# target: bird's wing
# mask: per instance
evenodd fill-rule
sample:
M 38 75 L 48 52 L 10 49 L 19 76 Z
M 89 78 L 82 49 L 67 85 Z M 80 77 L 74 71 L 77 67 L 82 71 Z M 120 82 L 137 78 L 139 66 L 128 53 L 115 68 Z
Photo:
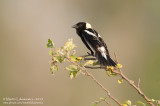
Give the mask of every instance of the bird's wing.
M 97 45 L 102 46 L 101 42 L 100 42 L 98 37 L 96 33 L 95 33 L 93 29 L 87 29 L 83 31 L 82 30 L 82 35 L 85 39 L 87 43 L 88 41 L 89 45 L 99 44 Z M 95 44 L 92 44 L 93 43 Z
M 94 54 L 94 53 L 91 48 L 88 44 L 83 36 L 79 36 L 81 37 L 81 39 L 85 45 L 90 51 L 93 56 Z
M 107 50 L 107 45 L 106 44 L 99 34 L 98 33 L 99 38 L 98 36 L 100 42 L 102 43 L 105 48 L 105 49 L 107 53 L 107 55 L 111 56 L 109 54 L 108 48 Z
M 101 47 L 101 46 L 105 46 L 104 47 L 106 51 L 107 55 L 109 55 L 109 51 L 108 51 L 106 43 L 104 41 L 98 33 L 93 29 L 87 29 L 83 31 L 82 34 L 87 41 L 87 43 L 88 41 L 90 45 L 92 45 L 96 46 L 97 45 Z

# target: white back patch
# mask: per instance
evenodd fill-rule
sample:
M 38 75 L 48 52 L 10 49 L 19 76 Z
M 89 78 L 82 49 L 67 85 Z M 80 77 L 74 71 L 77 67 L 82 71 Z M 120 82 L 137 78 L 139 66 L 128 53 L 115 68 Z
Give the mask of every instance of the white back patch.
M 91 25 L 92 24 L 86 23 L 86 29 L 92 28 Z

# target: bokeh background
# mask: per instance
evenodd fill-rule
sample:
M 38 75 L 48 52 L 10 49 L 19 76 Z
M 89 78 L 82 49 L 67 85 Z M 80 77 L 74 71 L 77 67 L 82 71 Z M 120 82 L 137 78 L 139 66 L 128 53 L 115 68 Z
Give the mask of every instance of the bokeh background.
M 3 98 L 8 97 L 12 98 L 13 97 L 32 98 L 36 97 L 43 98 L 43 106 L 91 106 L 94 101 L 99 99 L 99 97 L 104 97 L 107 95 L 89 78 L 81 75 L 71 81 L 69 78 L 68 72 L 64 70 L 65 64 L 61 65 L 59 70 L 53 77 L 49 69 L 50 67 L 48 63 L 51 58 L 48 53 L 50 51 L 46 47 L 47 40 L 50 38 L 54 41 L 56 47 L 62 46 L 69 38 L 73 38 L 74 42 L 77 46 L 76 50 L 78 55 L 83 55 L 88 51 L 74 31 L 71 26 L 80 21 L 86 21 L 92 24 L 92 27 L 98 31 L 107 44 L 111 55 L 114 59 L 114 52 L 116 52 L 119 61 L 123 66 L 123 71 L 130 79 L 135 81 L 135 85 L 140 77 L 141 81 L 140 86 L 142 90 L 149 98 L 160 99 L 160 42 L 160 0 L 0 0 L 0 101 L 1 101 L 0 105 L 3 105 Z M 118 84 L 117 81 L 120 77 L 108 77 L 104 70 L 89 70 L 111 93 L 115 97 L 120 101 L 131 100 L 134 104 L 139 100 L 145 102 L 132 87 L 131 87 L 125 82 L 122 84 Z M 108 98 L 107 100 L 111 103 L 116 106 L 113 101 Z M 105 106 L 105 103 L 101 103 L 97 106 Z

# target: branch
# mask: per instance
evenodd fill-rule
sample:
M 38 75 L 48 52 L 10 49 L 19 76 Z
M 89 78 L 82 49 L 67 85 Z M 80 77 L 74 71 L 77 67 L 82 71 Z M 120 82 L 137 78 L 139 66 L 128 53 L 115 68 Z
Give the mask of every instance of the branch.
M 147 102 L 149 104 L 152 106 L 155 106 L 151 101 L 141 90 L 139 86 L 140 82 L 140 80 L 139 78 L 138 85 L 137 87 L 134 83 L 132 83 L 134 82 L 129 79 L 123 74 L 121 69 L 118 70 L 120 71 L 116 74 L 118 74 L 125 80 L 134 88 L 137 90 L 137 91 Z M 116 55 L 115 53 L 116 62 L 118 63 L 118 60 Z
M 113 97 L 109 91 L 109 90 L 106 89 L 94 76 L 86 70 L 87 69 L 83 66 L 78 65 L 78 64 L 70 59 L 70 57 L 66 56 L 65 57 L 66 59 L 79 68 L 84 71 L 84 73 L 88 76 L 98 85 L 106 92 L 108 96 L 120 106 L 122 106 L 122 104 L 114 97 Z

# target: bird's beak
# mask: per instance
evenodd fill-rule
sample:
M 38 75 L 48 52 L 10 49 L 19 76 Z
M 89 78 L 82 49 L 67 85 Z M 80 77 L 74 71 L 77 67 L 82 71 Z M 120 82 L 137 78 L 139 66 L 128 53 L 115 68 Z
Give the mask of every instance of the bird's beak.
M 76 24 L 71 27 L 73 28 L 78 28 L 78 26 Z

